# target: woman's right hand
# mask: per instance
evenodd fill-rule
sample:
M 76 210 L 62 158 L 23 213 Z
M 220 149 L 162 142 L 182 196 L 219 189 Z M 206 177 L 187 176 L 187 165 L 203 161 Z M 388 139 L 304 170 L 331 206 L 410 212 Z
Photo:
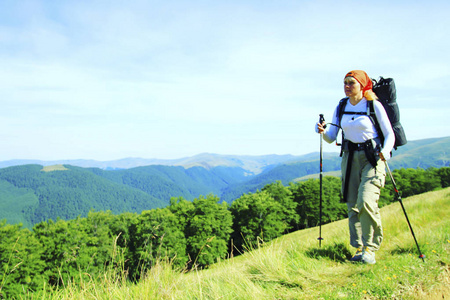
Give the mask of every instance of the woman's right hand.
M 317 130 L 319 134 L 322 134 L 325 130 L 325 124 L 327 123 L 323 122 L 321 125 L 321 123 L 317 123 Z

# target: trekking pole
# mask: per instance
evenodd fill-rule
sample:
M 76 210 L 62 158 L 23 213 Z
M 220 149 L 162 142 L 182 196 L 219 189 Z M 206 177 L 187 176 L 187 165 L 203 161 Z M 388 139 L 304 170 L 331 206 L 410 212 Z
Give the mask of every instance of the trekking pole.
M 323 159 L 323 133 L 321 133 L 320 136 L 320 187 L 319 216 L 319 236 L 318 241 L 319 239 L 319 247 L 321 247 L 321 241 L 323 240 L 322 235 L 322 231 L 321 227 L 322 223 L 322 204 L 323 184 L 323 163 L 322 165 Z M 319 123 L 321 124 L 325 121 L 322 113 L 319 116 Z
M 419 254 L 419 258 L 420 258 L 425 262 L 424 257 L 425 259 L 425 256 L 421 251 L 418 243 L 411 225 L 405 209 L 403 204 L 402 199 L 398 190 L 391 171 L 388 164 L 386 160 L 385 159 L 385 164 L 388 172 L 396 194 L 397 199 L 400 203 L 405 216 L 411 232 L 418 250 Z

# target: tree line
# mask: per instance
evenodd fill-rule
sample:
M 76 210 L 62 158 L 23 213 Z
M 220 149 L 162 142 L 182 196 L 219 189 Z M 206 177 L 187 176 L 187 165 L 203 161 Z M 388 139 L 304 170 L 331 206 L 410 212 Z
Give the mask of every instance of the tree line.
M 267 242 L 290 232 L 319 225 L 319 193 L 320 183 L 317 178 L 284 186 L 279 181 L 267 185 L 257 192 L 244 194 L 230 204 L 223 202 L 215 195 L 200 196 L 192 201 L 179 197 L 172 198 L 169 206 L 135 213 L 114 214 L 110 211 L 91 211 L 86 218 L 79 217 L 68 221 L 62 219 L 44 221 L 37 224 L 30 230 L 18 224 L 7 224 L 5 220 L 0 222 L 0 249 L 1 273 L 0 292 L 2 297 L 11 298 L 24 293 L 42 290 L 45 286 L 60 287 L 73 278 L 82 276 L 91 277 L 101 276 L 109 266 L 125 275 L 131 281 L 136 281 L 160 259 L 167 259 L 177 269 L 205 268 L 218 261 L 257 247 L 262 241 Z M 400 169 L 393 172 L 398 187 L 404 197 L 450 186 L 450 167 L 426 169 Z M 341 179 L 325 175 L 323 179 L 323 205 L 322 224 L 342 219 L 347 216 L 346 204 L 341 201 Z M 387 177 L 386 187 L 382 191 L 379 203 L 383 206 L 395 201 L 392 185 Z

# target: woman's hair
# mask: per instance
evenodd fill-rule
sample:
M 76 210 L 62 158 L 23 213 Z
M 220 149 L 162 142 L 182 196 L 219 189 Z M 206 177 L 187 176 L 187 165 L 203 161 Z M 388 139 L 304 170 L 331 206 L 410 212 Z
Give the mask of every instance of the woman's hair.
M 349 72 L 348 72 L 344 78 L 348 77 L 352 77 L 356 79 L 360 84 L 362 88 L 363 94 L 363 95 L 366 99 L 370 101 L 378 99 L 378 98 L 372 89 L 373 85 L 372 81 L 365 71 L 359 70 L 354 70 Z
M 379 99 L 378 98 L 377 95 L 374 93 L 372 89 L 370 90 L 365 91 L 363 95 L 366 99 L 366 100 L 370 101 Z

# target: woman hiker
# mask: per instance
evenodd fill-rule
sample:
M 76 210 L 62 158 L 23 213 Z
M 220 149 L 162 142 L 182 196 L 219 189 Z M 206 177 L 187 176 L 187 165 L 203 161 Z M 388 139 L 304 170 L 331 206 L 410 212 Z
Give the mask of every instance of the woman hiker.
M 343 132 L 341 172 L 342 176 L 342 189 L 344 200 L 347 204 L 348 210 L 350 241 L 351 246 L 356 247 L 356 252 L 350 261 L 359 261 L 370 264 L 375 264 L 375 253 L 379 248 L 383 238 L 383 233 L 378 203 L 380 195 L 380 189 L 384 186 L 386 174 L 384 160 L 389 158 L 395 142 L 395 136 L 388 117 L 383 106 L 379 101 L 374 101 L 378 98 L 372 90 L 372 81 L 363 70 L 355 70 L 346 74 L 344 80 L 344 89 L 346 97 L 345 109 L 340 114 L 339 105 L 336 109 L 330 126 L 326 127 L 325 122 L 321 124 L 316 124 L 316 132 L 323 133 L 324 140 L 330 143 L 335 141 L 340 128 Z M 368 114 L 369 101 L 373 101 L 375 113 L 385 140 L 383 142 Z

